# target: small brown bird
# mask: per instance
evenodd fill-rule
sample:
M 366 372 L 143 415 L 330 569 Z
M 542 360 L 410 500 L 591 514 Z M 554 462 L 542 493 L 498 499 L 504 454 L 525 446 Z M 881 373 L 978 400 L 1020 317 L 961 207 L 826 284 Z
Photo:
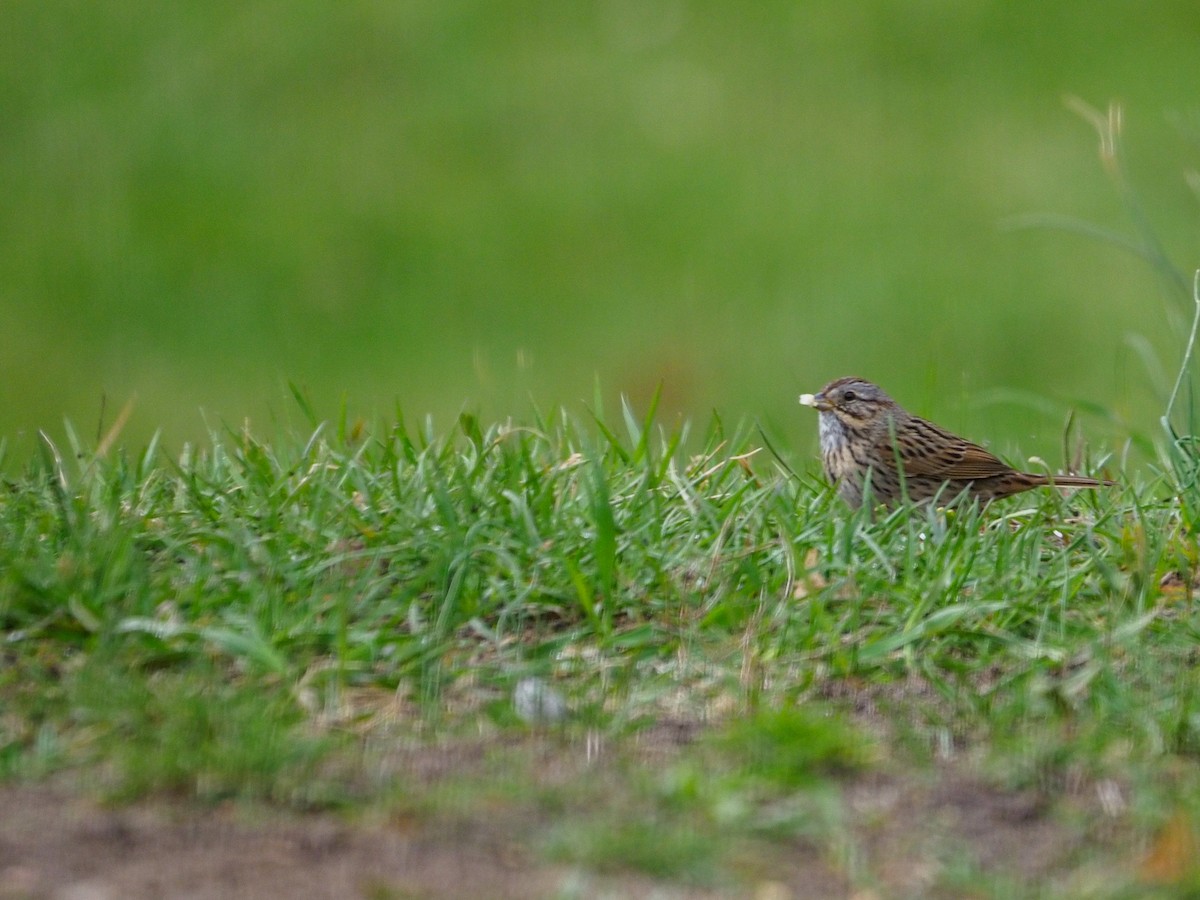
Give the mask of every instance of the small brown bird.
M 815 395 L 802 394 L 799 402 L 820 411 L 819 429 L 823 468 L 842 498 L 856 509 L 862 504 L 868 476 L 872 499 L 891 506 L 905 496 L 918 503 L 936 498 L 948 504 L 965 491 L 972 497 L 986 502 L 1041 486 L 1097 488 L 1114 482 L 1070 475 L 1048 475 L 1023 472 L 1012 468 L 985 449 L 903 409 L 879 387 L 860 378 L 848 377 L 833 381 Z M 903 469 L 903 483 L 897 464 Z

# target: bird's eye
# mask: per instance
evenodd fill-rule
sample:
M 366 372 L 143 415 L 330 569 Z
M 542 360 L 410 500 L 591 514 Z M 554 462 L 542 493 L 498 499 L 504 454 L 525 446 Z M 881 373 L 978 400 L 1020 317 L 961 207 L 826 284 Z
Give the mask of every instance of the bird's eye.
M 843 394 L 843 400 L 846 402 L 852 402 L 858 399 L 857 394 L 853 391 L 848 391 Z

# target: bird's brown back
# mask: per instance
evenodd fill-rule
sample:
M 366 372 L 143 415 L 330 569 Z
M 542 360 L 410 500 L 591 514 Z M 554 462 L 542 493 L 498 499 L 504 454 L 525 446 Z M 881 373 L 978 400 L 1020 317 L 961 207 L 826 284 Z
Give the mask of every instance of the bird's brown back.
M 905 496 L 917 503 L 935 498 L 947 503 L 964 493 L 985 502 L 1045 485 L 1093 488 L 1113 483 L 1074 475 L 1047 475 L 1017 471 L 989 451 L 925 419 L 910 414 L 875 385 L 857 378 L 844 378 L 830 383 L 821 393 L 806 399 L 819 409 L 822 458 L 827 477 L 838 486 L 839 493 L 853 506 L 861 505 L 868 484 L 875 500 L 891 505 Z

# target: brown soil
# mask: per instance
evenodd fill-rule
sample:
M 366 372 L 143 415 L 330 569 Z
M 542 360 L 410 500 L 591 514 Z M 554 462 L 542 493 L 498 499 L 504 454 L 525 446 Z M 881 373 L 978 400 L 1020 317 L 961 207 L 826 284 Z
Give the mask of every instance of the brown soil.
M 59 900 L 300 897 L 333 898 L 626 896 L 687 897 L 747 896 L 769 898 L 920 896 L 948 896 L 942 875 L 947 862 L 967 860 L 975 871 L 998 873 L 1020 884 L 1075 883 L 1081 861 L 1096 850 L 1096 830 L 1087 835 L 1065 823 L 1089 818 L 1086 792 L 1070 800 L 1076 816 L 1055 815 L 1049 802 L 1034 790 L 1006 792 L 948 771 L 943 776 L 910 780 L 875 774 L 844 785 L 843 796 L 850 854 L 805 845 L 763 844 L 739 887 L 705 889 L 661 882 L 633 873 L 600 876 L 546 861 L 535 851 L 536 835 L 554 827 L 552 822 L 510 821 L 503 809 L 480 809 L 469 821 L 450 826 L 405 818 L 298 814 L 233 805 L 206 806 L 158 800 L 112 809 L 52 786 L 9 786 L 0 789 L 0 898 L 53 898 Z M 1090 811 L 1093 822 L 1105 818 L 1098 806 Z

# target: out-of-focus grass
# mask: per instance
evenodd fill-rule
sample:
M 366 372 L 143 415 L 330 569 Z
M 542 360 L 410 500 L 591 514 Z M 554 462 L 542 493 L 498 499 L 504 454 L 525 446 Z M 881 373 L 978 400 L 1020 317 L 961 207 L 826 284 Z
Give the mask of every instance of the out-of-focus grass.
M 771 4 L 750 10 L 708 4 L 601 2 L 569 9 L 553 4 L 284 4 L 260 1 L 240 4 L 18 5 L 8 10 L 0 47 L 4 140 L 0 142 L 0 378 L 5 390 L 0 429 L 22 456 L 32 450 L 34 429 L 99 420 L 102 395 L 112 406 L 139 397 L 126 435 L 135 445 L 160 426 L 172 448 L 218 421 L 268 418 L 286 380 L 305 382 L 323 407 L 346 395 L 367 415 L 399 402 L 444 424 L 465 405 L 491 417 L 588 397 L 594 377 L 643 403 L 660 381 L 669 410 L 759 415 L 794 436 L 808 435 L 790 404 L 798 391 L 853 371 L 876 378 L 911 405 L 982 437 L 1048 454 L 1066 407 L 972 406 L 985 387 L 1036 391 L 1070 402 L 1089 398 L 1145 430 L 1143 365 L 1124 338 L 1141 331 L 1160 352 L 1169 331 L 1154 277 L 1110 248 L 1063 234 L 1002 232 L 996 224 L 1010 215 L 1051 210 L 1118 226 L 1122 216 L 1092 156 L 1090 135 L 1061 105 L 1062 94 L 1125 102 L 1137 184 L 1175 254 L 1191 251 L 1194 205 L 1178 181 L 1195 156 L 1188 142 L 1197 15 L 1192 3 L 1050 7 L 1032 0 L 933 7 L 898 2 Z

